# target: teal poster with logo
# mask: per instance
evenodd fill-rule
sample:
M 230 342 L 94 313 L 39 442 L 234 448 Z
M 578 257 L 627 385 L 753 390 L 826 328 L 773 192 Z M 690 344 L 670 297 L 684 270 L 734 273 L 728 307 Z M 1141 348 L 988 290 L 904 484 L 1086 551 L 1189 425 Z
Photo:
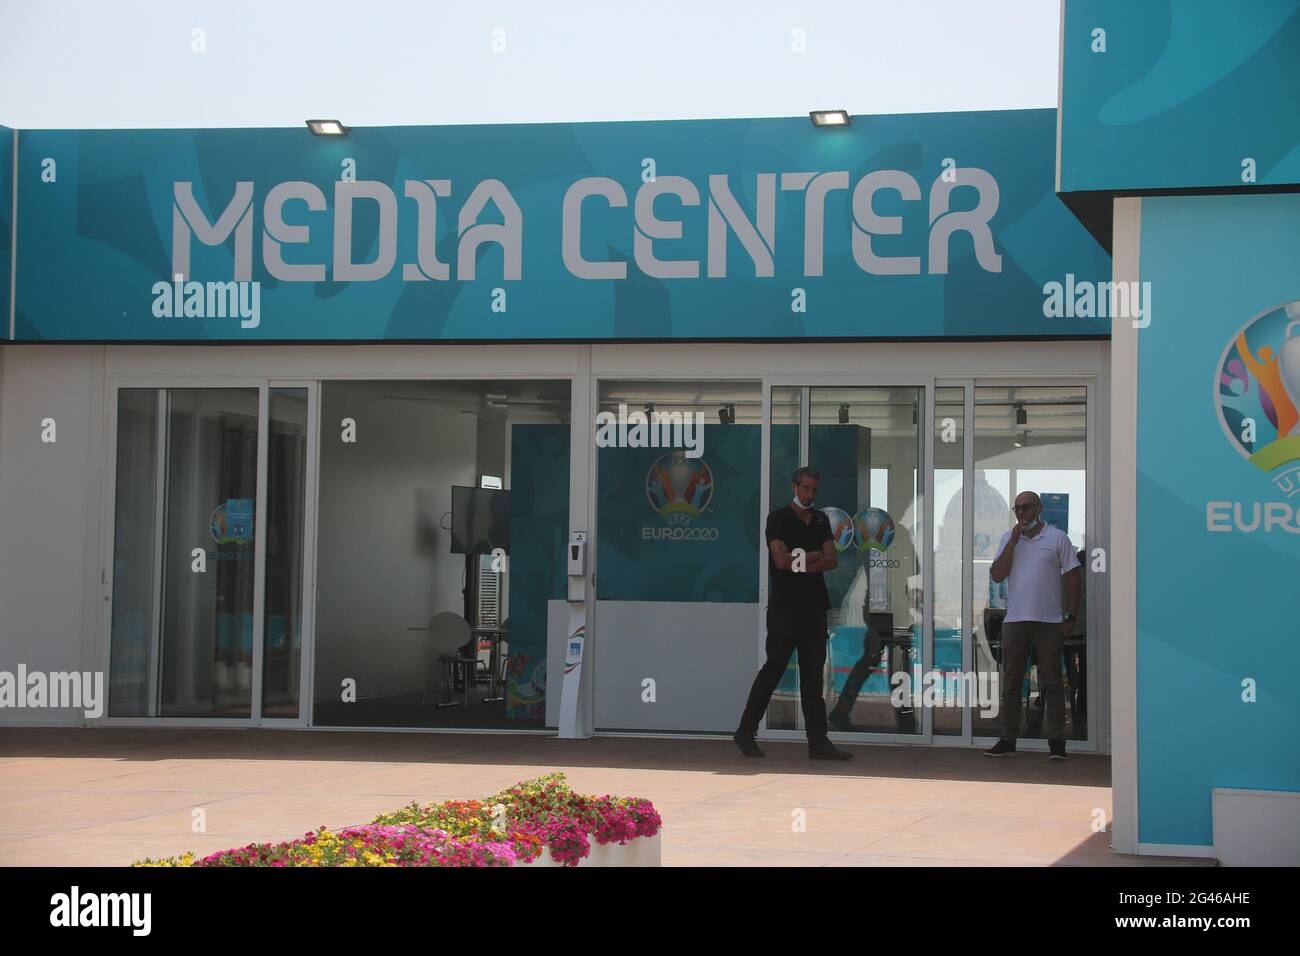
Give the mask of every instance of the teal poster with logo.
M 1138 330 L 1137 581 L 1138 840 L 1144 844 L 1213 845 L 1211 790 L 1216 787 L 1300 792 L 1300 633 L 1294 595 L 1300 576 L 1300 241 L 1300 195 L 1149 197 L 1142 199 L 1141 280 L 1151 282 L 1159 305 L 1148 327 Z
M 19 131 L 16 339 L 55 342 L 313 342 L 753 340 L 863 338 L 1106 336 L 1107 320 L 1043 316 L 1045 283 L 1109 278 L 1109 257 L 1054 194 L 1055 113 L 1050 110 L 860 116 L 846 129 L 814 129 L 807 117 L 686 121 L 356 128 L 341 138 L 314 137 L 305 129 Z
M 598 448 L 597 547 L 599 568 L 595 585 L 600 600 L 747 603 L 758 601 L 760 458 L 761 427 L 756 425 L 704 425 L 702 456 L 690 459 L 681 449 L 610 447 Z

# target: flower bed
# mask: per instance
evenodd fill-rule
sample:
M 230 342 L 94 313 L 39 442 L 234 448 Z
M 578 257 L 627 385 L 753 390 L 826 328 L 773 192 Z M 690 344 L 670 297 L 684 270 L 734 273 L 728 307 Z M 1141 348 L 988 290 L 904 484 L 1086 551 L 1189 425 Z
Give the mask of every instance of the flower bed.
M 197 858 L 191 853 L 159 860 L 138 860 L 135 866 L 509 866 L 533 862 L 549 849 L 549 858 L 558 865 L 575 866 L 590 855 L 592 841 L 603 846 L 657 836 L 663 821 L 647 799 L 575 794 L 567 785 L 562 774 L 556 773 L 516 784 L 482 800 L 452 801 L 422 806 L 416 803 L 376 818 L 368 824 L 331 832 L 323 827 L 299 839 L 273 844 L 254 844 Z

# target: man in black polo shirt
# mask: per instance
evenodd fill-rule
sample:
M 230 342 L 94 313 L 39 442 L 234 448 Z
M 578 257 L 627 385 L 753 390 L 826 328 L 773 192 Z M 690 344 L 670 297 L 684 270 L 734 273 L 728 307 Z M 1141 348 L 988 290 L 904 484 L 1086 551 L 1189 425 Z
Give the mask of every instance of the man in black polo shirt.
M 792 652 L 798 650 L 801 701 L 811 759 L 845 760 L 853 755 L 833 745 L 827 736 L 827 719 L 823 694 L 823 670 L 826 658 L 828 594 L 822 574 L 838 566 L 829 519 L 813 506 L 820 475 L 810 467 L 800 467 L 792 478 L 793 502 L 768 515 L 765 536 L 769 552 L 769 597 L 767 611 L 766 660 L 755 679 L 734 740 L 745 757 L 765 756 L 754 740 L 758 725 L 772 695 L 788 665 Z

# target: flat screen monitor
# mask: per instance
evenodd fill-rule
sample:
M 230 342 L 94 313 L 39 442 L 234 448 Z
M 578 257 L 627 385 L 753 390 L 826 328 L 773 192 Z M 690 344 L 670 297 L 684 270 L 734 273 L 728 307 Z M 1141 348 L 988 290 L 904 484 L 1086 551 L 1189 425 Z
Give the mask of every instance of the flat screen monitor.
M 510 515 L 509 494 L 508 490 L 453 486 L 452 491 L 451 552 L 462 554 L 488 554 L 499 547 L 508 554 L 510 549 Z

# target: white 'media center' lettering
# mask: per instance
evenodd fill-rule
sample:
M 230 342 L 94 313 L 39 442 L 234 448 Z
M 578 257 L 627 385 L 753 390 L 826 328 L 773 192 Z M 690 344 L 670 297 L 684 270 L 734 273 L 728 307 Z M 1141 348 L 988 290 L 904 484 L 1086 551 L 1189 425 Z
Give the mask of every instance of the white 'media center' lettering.
M 878 275 L 948 274 L 950 241 L 958 233 L 968 234 L 980 269 L 997 274 L 1003 269 L 989 225 L 1000 204 L 999 184 L 990 172 L 976 167 L 948 168 L 929 185 L 928 204 L 916 179 L 904 170 L 871 170 L 852 184 L 849 170 L 757 173 L 754 180 L 752 215 L 741 207 L 728 174 L 709 174 L 704 194 L 697 183 L 683 176 L 657 176 L 640 184 L 632 197 L 620 182 L 608 177 L 586 177 L 571 183 L 561 199 L 560 255 L 568 273 L 584 280 L 624 280 L 629 275 L 626 261 L 588 259 L 583 251 L 607 245 L 592 235 L 583 246 L 584 213 L 598 204 L 626 213 L 607 213 L 632 251 L 632 260 L 643 275 L 663 279 L 721 278 L 728 276 L 728 247 L 733 236 L 752 263 L 755 277 L 775 276 L 778 194 L 803 194 L 802 276 L 823 276 L 825 204 L 833 193 L 846 193 L 852 220 L 845 240 L 853 261 L 862 272 Z M 374 281 L 386 278 L 398 264 L 398 217 L 414 217 L 415 255 L 401 264 L 402 281 L 448 281 L 474 281 L 481 245 L 499 245 L 504 280 L 522 280 L 524 213 L 503 181 L 491 178 L 475 183 L 456 214 L 455 264 L 438 259 L 437 217 L 454 191 L 451 179 L 404 180 L 400 200 L 393 187 L 378 181 L 336 181 L 331 204 L 320 186 L 303 180 L 274 184 L 262 201 L 260 244 L 265 272 L 282 282 L 321 282 L 327 280 L 327 262 L 286 261 L 285 247 L 310 243 L 313 228 L 333 237 L 328 278 L 335 282 Z M 236 181 L 232 199 L 213 219 L 198 205 L 191 180 L 173 183 L 172 274 L 189 278 L 193 239 L 213 248 L 233 240 L 234 280 L 253 279 L 254 229 L 254 182 Z M 904 235 L 904 216 L 877 213 L 875 197 L 880 192 L 894 195 L 893 203 L 923 203 L 914 220 L 929 223 L 924 256 L 884 255 L 873 245 L 876 238 Z M 364 262 L 353 261 L 354 205 L 371 203 L 378 222 L 374 259 Z M 657 242 L 681 239 L 690 225 L 706 230 L 705 259 L 665 258 L 668 250 Z M 299 217 L 304 203 L 311 222 L 305 225 L 286 223 L 285 208 L 292 201 L 292 214 Z M 970 205 L 969 192 L 975 195 L 973 208 L 951 209 L 953 192 L 964 191 L 958 205 Z M 329 213 L 332 222 L 310 214 Z

